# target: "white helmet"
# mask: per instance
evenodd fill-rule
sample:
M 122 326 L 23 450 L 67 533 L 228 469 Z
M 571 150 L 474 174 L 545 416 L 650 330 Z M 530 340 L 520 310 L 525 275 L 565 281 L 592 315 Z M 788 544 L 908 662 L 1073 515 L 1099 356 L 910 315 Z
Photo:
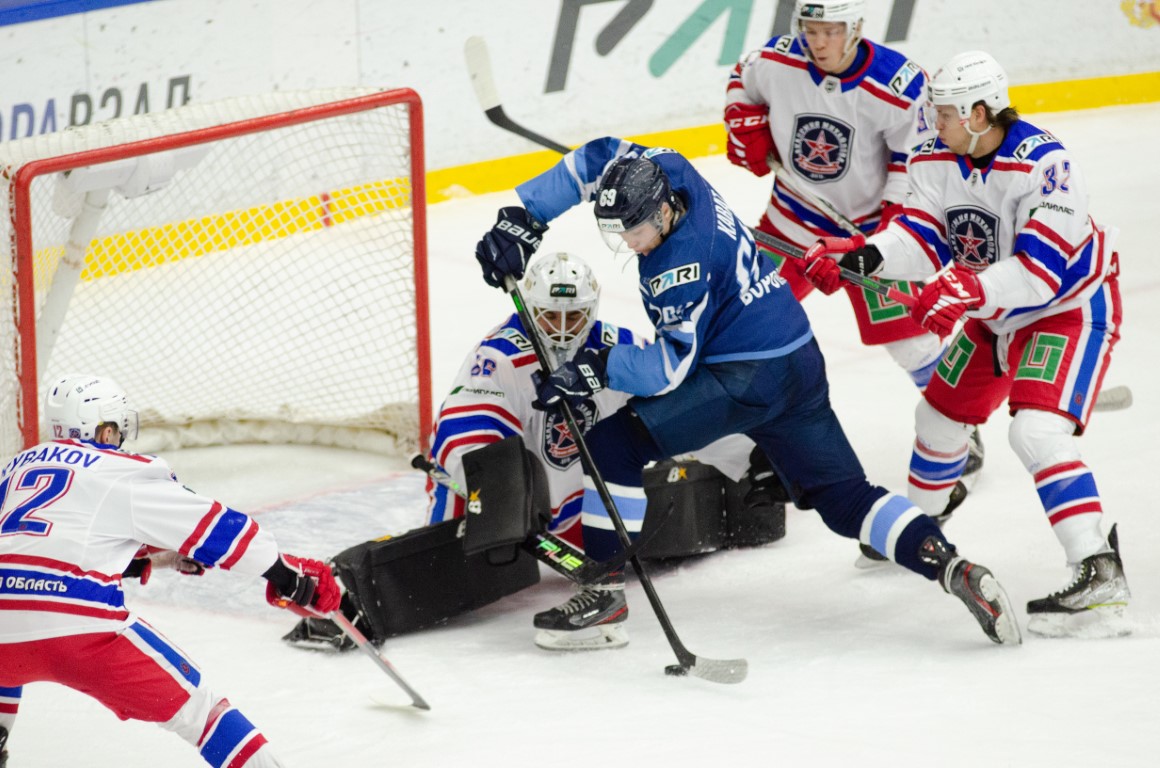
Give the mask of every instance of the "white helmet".
M 121 440 L 135 438 L 137 434 L 137 413 L 129 408 L 125 391 L 112 380 L 92 375 L 70 374 L 60 378 L 50 385 L 46 393 L 44 407 L 44 417 L 53 439 L 70 439 L 93 440 L 100 425 L 111 422 L 117 425 L 121 433 Z
M 954 56 L 935 74 L 928 84 L 929 101 L 935 106 L 955 106 L 961 119 L 967 119 L 974 105 L 982 100 L 995 114 L 1009 106 L 1008 83 L 1006 73 L 993 57 L 983 51 L 968 51 Z
M 528 270 L 522 285 L 522 294 L 541 335 L 552 348 L 559 363 L 571 359 L 574 353 L 584 342 L 594 321 L 600 293 L 600 287 L 588 265 L 577 256 L 561 252 L 541 256 Z
M 809 53 L 809 49 L 805 42 L 803 22 L 810 21 L 844 23 L 847 25 L 847 36 L 844 53 L 848 54 L 857 44 L 861 37 L 865 11 L 865 0 L 797 0 L 795 7 L 793 21 L 793 31 L 800 39 L 803 48 Z

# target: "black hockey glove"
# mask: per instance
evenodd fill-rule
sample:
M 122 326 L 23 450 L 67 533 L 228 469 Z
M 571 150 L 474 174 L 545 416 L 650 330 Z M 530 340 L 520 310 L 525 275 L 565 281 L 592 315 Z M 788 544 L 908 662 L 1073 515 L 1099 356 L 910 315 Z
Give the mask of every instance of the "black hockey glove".
M 563 398 L 571 405 L 577 405 L 607 387 L 606 365 L 609 347 L 599 351 L 581 350 L 572 361 L 566 362 L 550 374 L 545 381 L 538 371 L 533 373 L 533 380 L 537 393 L 536 407 L 544 409 L 554 406 Z
M 536 220 L 522 207 L 512 206 L 499 209 L 497 222 L 489 232 L 485 233 L 477 245 L 475 255 L 481 266 L 484 279 L 490 286 L 504 288 L 504 277 L 510 275 L 517 280 L 523 276 L 527 262 L 540 246 L 543 234 L 549 228 Z

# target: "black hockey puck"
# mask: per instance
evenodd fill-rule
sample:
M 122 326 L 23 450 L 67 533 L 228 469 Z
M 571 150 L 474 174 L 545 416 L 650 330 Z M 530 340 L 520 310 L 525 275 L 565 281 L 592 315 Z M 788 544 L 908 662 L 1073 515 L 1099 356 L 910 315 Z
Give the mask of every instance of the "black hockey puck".
M 688 668 L 678 664 L 679 665 L 672 665 L 666 666 L 665 671 L 666 675 L 675 676 L 684 676 L 688 674 Z

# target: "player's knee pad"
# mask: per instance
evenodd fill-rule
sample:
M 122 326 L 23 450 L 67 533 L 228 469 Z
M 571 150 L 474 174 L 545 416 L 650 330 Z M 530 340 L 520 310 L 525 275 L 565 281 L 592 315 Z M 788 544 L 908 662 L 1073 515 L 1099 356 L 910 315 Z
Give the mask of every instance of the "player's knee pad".
M 953 420 L 934 409 L 925 398 L 919 401 L 915 413 L 915 428 L 916 438 L 930 450 L 942 453 L 952 453 L 963 449 L 974 426 Z
M 1021 409 L 1015 413 L 1009 427 L 1009 443 L 1028 471 L 1033 474 L 1045 468 L 1066 462 L 1082 460 L 1075 436 L 1075 423 L 1063 416 L 1052 412 L 1034 409 Z
M 905 371 L 912 372 L 926 368 L 939 359 L 945 347 L 943 340 L 931 333 L 925 333 L 917 336 L 892 342 L 882 345 L 895 362 Z
M 614 414 L 597 422 L 583 438 L 601 475 L 606 481 L 620 485 L 640 485 L 642 471 L 647 463 L 665 458 L 641 418 L 627 404 Z

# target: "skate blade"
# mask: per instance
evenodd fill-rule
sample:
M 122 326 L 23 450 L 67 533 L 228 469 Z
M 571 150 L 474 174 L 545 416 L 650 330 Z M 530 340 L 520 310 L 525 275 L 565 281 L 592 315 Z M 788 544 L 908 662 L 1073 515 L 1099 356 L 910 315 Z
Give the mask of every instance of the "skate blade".
M 1005 591 L 996 579 L 991 575 L 986 575 L 980 581 L 980 594 L 992 605 L 998 604 L 1000 615 L 994 619 L 995 637 L 988 635 L 994 642 L 1005 645 L 1020 645 L 1022 641 L 1022 635 L 1011 603 Z
M 894 565 L 893 561 L 887 560 L 877 560 L 869 558 L 860 553 L 854 563 L 854 567 L 861 570 L 875 570 Z
M 627 629 L 623 623 L 602 625 L 583 630 L 567 631 L 538 629 L 535 639 L 535 644 L 544 650 L 559 651 L 581 651 L 611 649 L 623 647 L 628 644 Z
M 1072 614 L 1062 613 L 1039 613 L 1031 615 L 1028 625 L 1029 632 L 1041 637 L 1054 639 L 1060 638 L 1097 639 L 1129 636 L 1132 632 L 1132 625 L 1126 614 L 1126 606 L 1122 604 L 1112 604 Z

